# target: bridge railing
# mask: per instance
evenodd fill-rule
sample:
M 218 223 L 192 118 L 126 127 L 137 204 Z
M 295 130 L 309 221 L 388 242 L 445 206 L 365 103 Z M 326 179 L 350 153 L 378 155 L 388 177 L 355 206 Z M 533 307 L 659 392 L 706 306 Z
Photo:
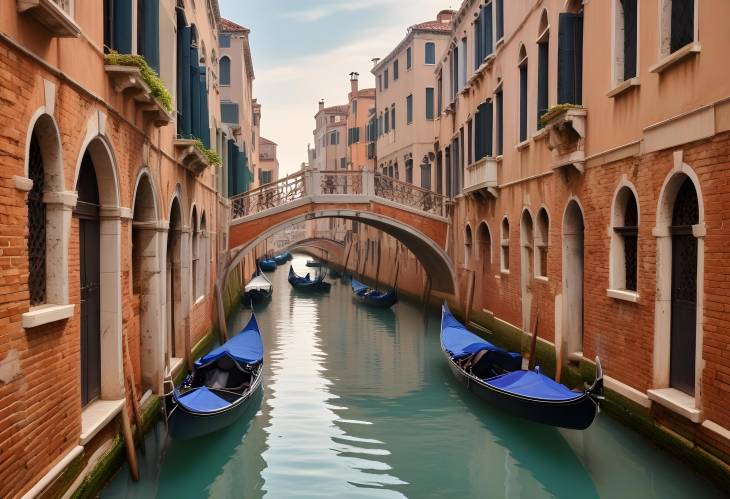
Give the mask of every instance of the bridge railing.
M 233 219 L 245 217 L 287 204 L 307 196 L 347 195 L 352 196 L 375 196 L 420 211 L 439 216 L 446 216 L 446 197 L 426 189 L 368 170 L 355 171 L 349 170 L 335 171 L 302 170 L 277 181 L 263 185 L 259 188 L 231 197 Z

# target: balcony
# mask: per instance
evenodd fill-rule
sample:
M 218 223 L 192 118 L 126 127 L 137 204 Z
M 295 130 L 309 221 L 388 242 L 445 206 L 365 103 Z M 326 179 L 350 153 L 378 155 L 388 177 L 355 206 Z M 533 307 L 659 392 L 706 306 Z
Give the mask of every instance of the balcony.
M 145 123 L 152 122 L 154 126 L 159 128 L 168 124 L 173 120 L 161 102 L 154 97 L 151 89 L 144 80 L 140 69 L 136 66 L 120 65 L 114 65 L 106 64 L 105 70 L 109 77 L 116 92 L 131 95 L 135 102 L 137 108 L 143 112 Z
M 570 166 L 582 174 L 584 170 L 585 158 L 585 137 L 586 131 L 587 109 L 576 106 L 561 106 L 549 110 L 543 117 L 543 121 L 548 134 L 548 147 L 552 152 L 553 160 L 552 169 L 557 170 L 564 170 Z
M 195 139 L 190 139 L 176 138 L 173 143 L 177 162 L 194 175 L 198 176 L 204 172 L 210 165 L 208 159 L 198 147 L 198 141 Z
M 473 163 L 466 168 L 463 191 L 465 195 L 471 195 L 486 199 L 491 196 L 496 199 L 498 196 L 498 161 L 493 157 L 487 156 Z
M 31 16 L 44 26 L 54 35 L 58 37 L 78 37 L 80 34 L 80 29 L 71 16 L 72 10 L 72 0 L 17 0 L 17 12 L 25 13 Z

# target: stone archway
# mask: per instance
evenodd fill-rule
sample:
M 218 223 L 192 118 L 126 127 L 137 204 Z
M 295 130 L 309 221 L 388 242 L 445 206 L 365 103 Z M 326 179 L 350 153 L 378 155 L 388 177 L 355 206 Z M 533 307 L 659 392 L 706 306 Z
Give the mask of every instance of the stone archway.
M 167 242 L 165 271 L 166 287 L 166 326 L 165 357 L 167 367 L 171 366 L 171 358 L 182 358 L 185 350 L 185 333 L 184 322 L 185 312 L 183 304 L 183 295 L 182 283 L 183 279 L 182 264 L 182 234 L 183 228 L 182 211 L 179 199 L 176 195 L 172 202 L 168 218 L 169 224 Z
M 563 276 L 562 280 L 563 296 L 562 347 L 567 348 L 568 358 L 574 358 L 578 355 L 582 356 L 583 346 L 584 296 L 584 221 L 582 209 L 576 200 L 572 198 L 567 205 L 563 219 Z
M 524 209 L 520 221 L 520 283 L 522 310 L 522 328 L 526 331 L 530 330 L 530 325 L 532 309 L 532 290 L 531 285 L 533 276 L 534 244 L 534 227 L 532 215 L 528 209 Z
M 162 305 L 161 301 L 162 285 L 160 274 L 161 263 L 160 254 L 160 229 L 158 218 L 157 198 L 150 174 L 144 170 L 138 177 L 133 200 L 132 243 L 132 286 L 135 308 L 135 316 L 139 332 L 139 341 L 141 372 L 141 383 L 143 391 L 150 388 L 154 393 L 161 393 L 164 374 L 165 335 L 161 334 L 162 314 Z

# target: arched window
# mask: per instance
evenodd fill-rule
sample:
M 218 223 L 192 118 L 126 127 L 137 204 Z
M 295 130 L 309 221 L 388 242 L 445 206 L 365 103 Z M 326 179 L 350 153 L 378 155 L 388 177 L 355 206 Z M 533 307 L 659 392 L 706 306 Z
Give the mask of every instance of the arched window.
M 501 239 L 500 245 L 501 247 L 500 260 L 501 272 L 509 272 L 510 267 L 509 252 L 510 254 L 509 247 L 509 230 L 510 230 L 508 218 L 506 217 L 502 220 L 501 229 Z
M 486 272 L 491 264 L 491 234 L 488 225 L 483 220 L 479 225 L 477 231 L 477 236 L 479 257 L 482 262 L 482 272 Z
M 221 85 L 231 85 L 231 65 L 230 58 L 224 55 L 219 62 L 219 71 L 220 75 L 219 79 Z
M 464 264 L 468 267 L 472 251 L 472 246 L 473 240 L 472 229 L 468 223 L 465 227 L 464 243 L 465 247 L 465 251 Z
M 192 276 L 193 298 L 196 301 L 200 295 L 200 290 L 199 286 L 200 282 L 199 276 L 200 266 L 199 241 L 199 227 L 197 217 L 197 211 L 194 206 L 192 213 L 191 226 L 192 232 L 191 246 L 192 266 Z
M 619 189 L 614 202 L 612 249 L 612 270 L 611 275 L 612 281 L 609 286 L 613 289 L 637 292 L 638 228 L 638 208 L 635 194 L 630 187 L 624 186 Z
M 520 235 L 521 257 L 520 265 L 521 281 L 526 287 L 533 276 L 532 268 L 534 259 L 533 255 L 534 251 L 534 227 L 532 215 L 528 209 L 523 210 L 520 225 Z
M 46 303 L 46 207 L 43 202 L 44 180 L 43 160 L 40 145 L 35 132 L 33 132 L 30 144 L 28 160 L 28 176 L 33 182 L 32 188 L 28 194 L 27 202 L 28 212 L 28 241 L 29 275 L 28 282 L 31 307 Z
M 547 260 L 549 241 L 549 218 L 545 208 L 541 208 L 538 214 L 535 235 L 535 246 L 536 250 L 535 255 L 535 275 L 539 277 L 547 277 Z
M 540 22 L 537 42 L 538 44 L 538 59 L 537 82 L 537 116 L 538 128 L 542 128 L 541 119 L 542 115 L 546 113 L 549 107 L 549 40 L 550 36 L 547 11 L 543 9 Z
M 522 45 L 519 51 L 519 58 L 518 62 L 520 78 L 520 94 L 519 101 L 520 105 L 519 122 L 519 141 L 524 142 L 527 138 L 527 120 L 528 116 L 527 112 L 528 80 L 528 60 L 525 47 Z

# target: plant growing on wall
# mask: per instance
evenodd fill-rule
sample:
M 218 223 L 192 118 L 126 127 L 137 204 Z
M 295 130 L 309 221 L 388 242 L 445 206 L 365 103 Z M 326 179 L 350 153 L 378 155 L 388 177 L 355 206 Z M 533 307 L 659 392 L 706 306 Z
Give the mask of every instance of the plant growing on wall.
M 145 83 L 150 89 L 152 96 L 164 107 L 167 112 L 172 112 L 173 108 L 172 97 L 157 74 L 148 64 L 144 57 L 140 55 L 130 54 L 120 54 L 115 51 L 105 55 L 105 64 L 110 65 L 131 66 L 139 69 L 142 78 Z
M 562 113 L 568 110 L 573 109 L 583 109 L 583 106 L 572 104 L 565 103 L 552 106 L 541 116 L 540 121 L 541 125 L 544 126 L 553 119 Z
M 222 166 L 222 159 L 218 153 L 211 149 L 205 147 L 202 141 L 198 138 L 194 138 L 195 143 L 194 145 L 197 150 L 204 156 L 209 164 L 215 166 Z

